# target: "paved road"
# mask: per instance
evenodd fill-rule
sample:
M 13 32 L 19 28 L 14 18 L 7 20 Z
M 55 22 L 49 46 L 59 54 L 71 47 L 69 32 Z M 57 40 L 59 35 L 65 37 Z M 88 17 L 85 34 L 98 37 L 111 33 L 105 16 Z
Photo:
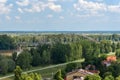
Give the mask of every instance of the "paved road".
M 78 60 L 70 62 L 60 64 L 56 65 L 53 65 L 46 67 L 38 69 L 36 69 L 28 71 L 22 72 L 25 73 L 26 73 L 38 71 L 46 69 L 52 68 L 65 65 L 69 64 L 69 63 L 82 62 L 85 60 L 83 59 L 79 60 Z M 0 80 L 7 78 L 12 77 L 15 75 L 13 74 L 10 75 L 2 77 L 0 77 Z

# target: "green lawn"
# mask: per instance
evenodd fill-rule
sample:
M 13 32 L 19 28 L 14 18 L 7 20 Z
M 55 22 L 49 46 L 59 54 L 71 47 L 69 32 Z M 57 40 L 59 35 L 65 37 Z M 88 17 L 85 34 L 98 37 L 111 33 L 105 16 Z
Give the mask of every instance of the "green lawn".
M 115 52 L 110 52 L 108 53 L 102 53 L 98 56 L 101 57 L 103 55 L 108 55 L 106 56 L 115 55 Z
M 3 80 L 13 80 L 13 77 L 8 78 L 2 79 Z

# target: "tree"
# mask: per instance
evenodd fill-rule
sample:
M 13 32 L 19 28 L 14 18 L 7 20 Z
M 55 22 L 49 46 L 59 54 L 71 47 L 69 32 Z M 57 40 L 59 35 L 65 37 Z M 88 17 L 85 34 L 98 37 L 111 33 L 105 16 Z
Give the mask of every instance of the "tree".
M 76 60 L 82 58 L 82 47 L 80 43 L 72 43 L 70 44 L 71 50 L 71 54 L 70 52 L 69 60 Z M 75 55 L 76 55 L 76 56 L 75 57 Z
M 1 72 L 4 76 L 8 71 L 8 60 L 6 59 L 4 59 L 0 61 L 0 67 L 2 71 Z
M 117 47 L 115 43 L 113 41 L 112 46 L 112 52 L 115 52 Z
M 116 52 L 115 56 L 116 55 L 118 57 L 120 57 L 120 49 L 117 49 Z
M 22 74 L 22 80 L 42 80 L 42 78 L 40 74 L 36 73 L 29 73 L 27 74 Z
M 57 80 L 64 80 L 62 77 L 61 70 L 58 70 L 56 74 L 54 75 L 54 79 Z
M 117 76 L 115 80 L 120 80 L 120 74 L 118 77 Z
M 8 72 L 13 72 L 13 71 L 15 67 L 15 62 L 11 59 L 9 59 L 5 57 L 0 56 L 2 57 L 2 60 L 0 60 L 0 66 L 1 72 L 0 73 L 2 74 L 6 74 Z
M 51 51 L 51 58 L 52 62 L 56 64 L 61 63 L 67 62 L 68 60 L 68 58 L 70 54 L 70 50 L 71 50 L 69 45 L 67 44 L 56 43 L 53 47 Z
M 42 80 L 42 78 L 40 74 L 36 73 L 28 73 L 22 74 L 22 69 L 18 66 L 16 66 L 16 69 L 14 71 L 14 77 L 15 75 L 14 80 Z
M 69 65 L 68 63 L 65 69 L 66 73 L 71 72 L 71 71 L 76 69 L 82 67 L 81 64 L 79 62 L 80 65 L 79 65 L 76 63 L 70 63 Z
M 22 69 L 18 66 L 17 65 L 14 71 L 14 80 L 22 80 Z
M 108 53 L 112 51 L 111 42 L 112 41 L 106 40 L 102 40 L 100 43 L 100 49 L 101 53 Z
M 86 76 L 84 80 L 101 80 L 101 77 L 98 75 L 97 75 L 93 74 L 95 75 L 90 75 Z
M 50 52 L 46 50 L 44 50 L 42 54 L 41 59 L 42 62 L 40 63 L 45 64 L 49 64 L 51 60 L 50 57 Z
M 29 69 L 31 66 L 32 61 L 32 57 L 30 53 L 26 50 L 23 51 L 23 52 L 18 55 L 17 61 L 17 65 L 18 65 L 23 69 Z
M 108 71 L 111 72 L 113 73 L 111 74 L 115 77 L 116 77 L 120 75 L 120 63 L 115 62 L 117 63 L 112 63 L 112 65 L 108 67 Z
M 109 75 L 105 77 L 104 80 L 114 80 L 114 77 L 111 75 Z
M 13 71 L 15 68 L 15 63 L 12 59 L 8 59 L 7 63 L 8 61 L 8 72 L 13 72 Z
M 5 35 L 0 35 L 0 50 L 10 50 L 15 49 L 15 45 L 16 46 L 14 42 L 14 39 L 9 36 Z
M 14 52 L 12 55 L 12 59 L 16 62 L 17 58 L 17 52 Z
M 30 51 L 32 58 L 32 66 L 36 66 L 40 65 L 41 58 L 39 52 L 38 54 L 37 50 L 32 48 Z
M 120 49 L 120 42 L 118 42 L 117 45 L 117 49 Z

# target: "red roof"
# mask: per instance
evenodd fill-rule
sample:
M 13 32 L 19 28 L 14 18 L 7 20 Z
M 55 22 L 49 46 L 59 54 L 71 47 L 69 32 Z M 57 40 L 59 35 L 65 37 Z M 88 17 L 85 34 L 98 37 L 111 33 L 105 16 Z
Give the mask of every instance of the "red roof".
M 116 61 L 116 59 L 117 61 L 116 56 L 109 56 L 105 59 L 108 61 Z

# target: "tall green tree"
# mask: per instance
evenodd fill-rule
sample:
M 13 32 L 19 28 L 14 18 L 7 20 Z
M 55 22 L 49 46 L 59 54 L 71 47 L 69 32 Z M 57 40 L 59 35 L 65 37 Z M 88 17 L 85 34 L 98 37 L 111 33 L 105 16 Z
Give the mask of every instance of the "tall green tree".
M 70 54 L 70 46 L 67 44 L 56 43 L 52 49 L 51 52 L 51 58 L 52 62 L 56 64 L 60 63 L 64 63 L 64 62 L 68 61 L 68 58 Z
M 114 80 L 114 77 L 111 75 L 109 75 L 105 77 L 104 80 Z
M 115 54 L 119 59 L 120 55 L 120 49 L 117 49 Z
M 37 50 L 32 48 L 30 51 L 32 58 L 32 66 L 36 66 L 40 65 L 41 58 L 39 52 L 38 54 Z
M 18 66 L 17 65 L 14 71 L 14 80 L 22 80 L 22 69 Z
M 61 70 L 57 70 L 59 71 L 54 75 L 54 79 L 57 80 L 64 80 L 62 77 Z
M 14 42 L 14 39 L 9 36 L 5 35 L 0 35 L 0 50 L 10 50 L 15 49 L 16 46 Z
M 90 75 L 86 76 L 84 80 L 101 80 L 101 77 L 98 75 Z
M 0 64 L 1 72 L 3 75 L 7 74 L 8 70 L 8 60 L 6 59 L 4 59 L 0 61 Z
M 69 60 L 74 60 L 82 58 L 82 47 L 80 43 L 72 43 L 70 44 L 71 50 L 71 51 L 70 55 Z M 75 55 L 77 56 L 74 56 Z
M 23 51 L 23 52 L 18 55 L 17 60 L 17 65 L 18 65 L 23 69 L 29 69 L 31 66 L 32 61 L 32 57 L 30 53 L 26 50 Z
M 120 80 L 120 76 L 119 76 L 114 79 L 116 80 Z

